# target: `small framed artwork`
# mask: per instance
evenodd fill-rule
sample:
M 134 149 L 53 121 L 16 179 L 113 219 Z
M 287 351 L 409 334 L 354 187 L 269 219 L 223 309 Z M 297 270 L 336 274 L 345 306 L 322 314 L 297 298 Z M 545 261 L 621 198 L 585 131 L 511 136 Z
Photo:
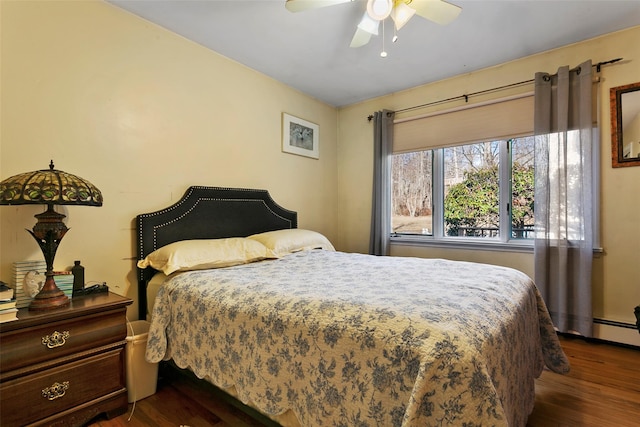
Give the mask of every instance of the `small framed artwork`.
M 283 113 L 282 146 L 282 151 L 288 153 L 319 159 L 319 127 L 318 125 L 296 117 Z

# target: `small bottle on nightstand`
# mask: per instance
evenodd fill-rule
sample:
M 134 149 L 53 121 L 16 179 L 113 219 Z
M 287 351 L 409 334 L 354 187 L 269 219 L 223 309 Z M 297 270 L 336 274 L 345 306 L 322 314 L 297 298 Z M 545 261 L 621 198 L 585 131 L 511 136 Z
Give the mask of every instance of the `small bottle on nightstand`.
M 74 261 L 74 265 L 72 268 L 72 272 L 74 277 L 73 284 L 73 293 L 74 295 L 80 291 L 84 290 L 84 267 L 80 263 L 80 261 Z

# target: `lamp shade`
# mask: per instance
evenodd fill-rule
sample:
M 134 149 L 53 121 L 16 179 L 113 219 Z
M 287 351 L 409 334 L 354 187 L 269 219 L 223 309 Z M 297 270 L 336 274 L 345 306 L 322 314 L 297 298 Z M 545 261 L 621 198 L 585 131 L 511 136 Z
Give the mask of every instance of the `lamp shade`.
M 366 32 L 373 35 L 378 35 L 378 30 L 380 21 L 374 20 L 365 12 L 362 19 L 358 25 L 357 28 Z
M 54 168 L 53 160 L 48 167 L 50 168 L 20 174 L 12 176 L 0 182 L 0 205 L 46 204 L 51 205 L 69 205 L 102 206 L 103 200 L 101 192 L 90 182 L 80 177 Z

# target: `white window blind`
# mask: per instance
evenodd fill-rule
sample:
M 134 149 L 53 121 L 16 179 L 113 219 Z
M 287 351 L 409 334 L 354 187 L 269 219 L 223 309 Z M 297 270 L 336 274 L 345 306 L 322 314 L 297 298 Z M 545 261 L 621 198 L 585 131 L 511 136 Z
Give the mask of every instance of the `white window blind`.
M 534 103 L 533 92 L 511 97 L 432 113 L 411 118 L 395 120 L 394 130 L 393 153 L 399 153 L 485 141 L 490 141 L 513 137 L 529 135 L 533 133 L 534 109 Z

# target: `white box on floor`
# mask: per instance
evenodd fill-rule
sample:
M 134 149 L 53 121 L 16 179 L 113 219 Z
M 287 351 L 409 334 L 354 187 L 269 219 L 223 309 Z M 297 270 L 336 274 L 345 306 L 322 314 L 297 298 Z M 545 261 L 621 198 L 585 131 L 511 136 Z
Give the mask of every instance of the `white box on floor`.
M 146 347 L 150 323 L 143 320 L 128 322 L 128 333 L 126 339 L 126 384 L 128 392 L 128 402 L 131 403 L 145 398 L 156 393 L 158 369 L 158 363 L 148 363 L 145 358 Z

